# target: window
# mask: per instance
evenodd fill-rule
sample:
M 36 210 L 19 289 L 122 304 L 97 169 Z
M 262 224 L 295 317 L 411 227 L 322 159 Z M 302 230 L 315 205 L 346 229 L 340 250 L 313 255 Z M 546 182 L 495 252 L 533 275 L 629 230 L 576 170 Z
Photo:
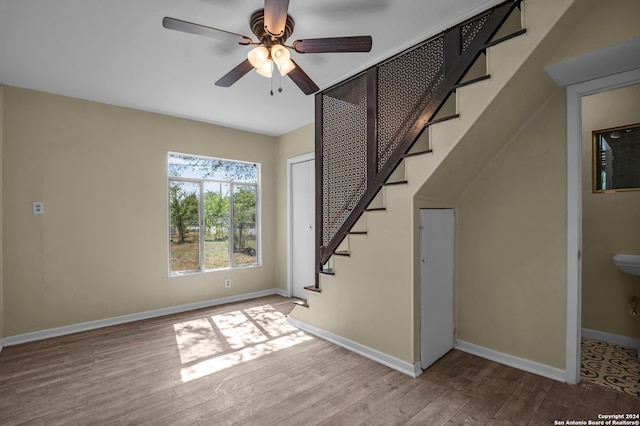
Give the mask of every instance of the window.
M 593 174 L 594 192 L 603 192 L 633 190 L 640 190 L 640 124 L 626 126 L 593 131 Z
M 249 163 L 175 153 L 168 153 L 168 162 L 169 250 L 171 275 L 189 272 L 206 271 L 227 268 L 254 266 L 259 265 L 259 206 L 258 199 L 259 165 Z

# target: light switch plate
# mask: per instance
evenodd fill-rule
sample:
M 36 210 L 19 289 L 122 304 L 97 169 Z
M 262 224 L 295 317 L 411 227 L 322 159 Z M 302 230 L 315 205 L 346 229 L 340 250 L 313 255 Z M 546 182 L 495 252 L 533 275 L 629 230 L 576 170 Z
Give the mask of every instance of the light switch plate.
M 44 202 L 40 201 L 34 201 L 32 204 L 32 211 L 34 215 L 40 215 L 44 214 Z

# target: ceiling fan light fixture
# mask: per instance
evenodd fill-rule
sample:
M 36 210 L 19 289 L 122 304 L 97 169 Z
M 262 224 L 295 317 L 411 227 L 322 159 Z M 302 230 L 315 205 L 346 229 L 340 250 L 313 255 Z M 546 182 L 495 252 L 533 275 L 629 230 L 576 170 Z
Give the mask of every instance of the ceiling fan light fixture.
M 288 49 L 282 45 L 278 44 L 271 47 L 271 57 L 276 64 L 280 66 L 290 60 L 290 53 Z
M 269 59 L 266 59 L 261 66 L 256 68 L 256 72 L 262 76 L 267 77 L 265 78 L 270 78 L 272 77 L 273 69 L 273 61 Z
M 276 64 L 278 68 L 279 73 L 283 76 L 285 76 L 286 75 L 296 67 L 294 63 L 290 59 L 285 62 L 278 64 L 277 62 Z
M 257 37 L 255 43 L 251 37 L 211 27 L 168 17 L 163 18 L 162 23 L 163 27 L 172 30 L 209 37 L 244 46 L 251 46 L 246 59 L 232 69 L 215 83 L 217 87 L 229 87 L 253 69 L 263 76 L 271 79 L 276 66 L 280 75 L 287 75 L 307 96 L 320 90 L 310 77 L 290 57 L 290 51 L 294 50 L 298 53 L 371 52 L 372 38 L 368 36 L 327 37 L 295 40 L 290 46 L 285 44 L 293 32 L 295 24 L 294 19 L 288 14 L 289 0 L 263 0 L 264 8 L 253 12 L 249 21 L 251 31 Z
M 269 59 L 269 50 L 263 46 L 259 46 L 248 52 L 247 57 L 251 65 L 257 69 L 260 69 Z

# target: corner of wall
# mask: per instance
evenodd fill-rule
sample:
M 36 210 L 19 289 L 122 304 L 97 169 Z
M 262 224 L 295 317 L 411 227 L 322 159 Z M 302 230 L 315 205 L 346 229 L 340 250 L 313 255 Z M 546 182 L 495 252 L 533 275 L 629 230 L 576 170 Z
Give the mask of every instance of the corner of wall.
M 3 228 L 3 219 L 2 215 L 3 207 L 3 183 L 2 178 L 3 174 L 2 169 L 3 159 L 2 155 L 3 149 L 4 119 L 4 86 L 0 84 L 0 352 L 2 349 L 2 339 L 4 336 L 4 308 L 3 285 L 3 246 L 2 244 L 3 236 L 2 232 Z

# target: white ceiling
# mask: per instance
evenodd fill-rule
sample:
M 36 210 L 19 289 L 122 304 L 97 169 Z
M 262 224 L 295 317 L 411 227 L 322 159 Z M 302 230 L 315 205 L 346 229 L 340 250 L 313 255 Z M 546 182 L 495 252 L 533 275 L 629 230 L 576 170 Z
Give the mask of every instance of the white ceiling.
M 216 87 L 213 83 L 246 58 L 249 47 L 230 44 L 210 38 L 164 29 L 161 23 L 163 17 L 167 16 L 253 37 L 248 22 L 252 12 L 263 7 L 262 0 L 0 0 L 0 84 L 26 88 L 191 119 L 276 136 L 314 122 L 314 96 L 305 96 L 288 77 L 282 78 L 283 93 L 278 93 L 279 78 L 273 78 L 274 96 L 269 95 L 271 81 L 251 71 L 230 88 Z M 372 51 L 367 53 L 300 54 L 293 52 L 292 56 L 322 90 L 398 52 L 496 4 L 502 0 L 290 0 L 289 14 L 294 18 L 296 26 L 288 44 L 297 39 L 371 34 L 373 41 Z

